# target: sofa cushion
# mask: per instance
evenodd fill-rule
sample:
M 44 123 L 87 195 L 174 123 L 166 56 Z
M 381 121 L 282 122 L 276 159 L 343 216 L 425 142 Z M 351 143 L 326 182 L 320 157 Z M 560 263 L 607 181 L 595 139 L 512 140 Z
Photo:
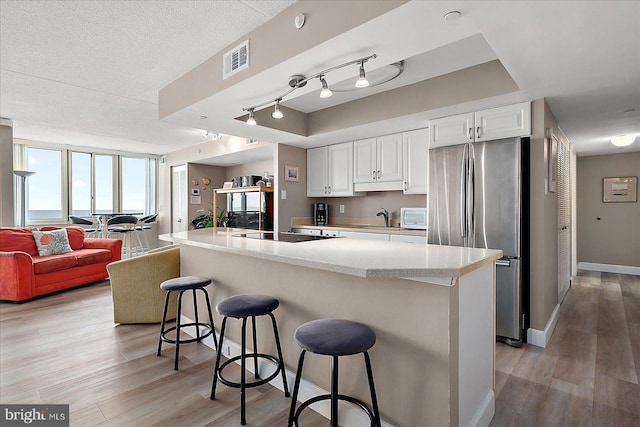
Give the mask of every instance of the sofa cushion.
M 46 256 L 37 256 L 33 258 L 34 270 L 34 274 L 43 274 L 75 267 L 78 265 L 78 261 L 73 253 L 65 253 L 65 254 Z
M 25 252 L 33 256 L 39 255 L 36 245 L 31 229 L 25 228 L 18 228 L 2 227 L 0 230 L 0 251 L 5 252 Z
M 78 262 L 78 266 L 82 266 L 87 265 L 109 261 L 111 258 L 111 251 L 106 249 L 82 249 L 73 252 L 73 254 L 76 258 Z
M 85 231 L 82 227 L 76 226 L 70 226 L 65 228 L 67 232 L 69 244 L 72 250 L 78 250 L 83 248 L 83 244 L 85 236 Z M 41 231 L 48 231 L 61 229 L 61 227 L 49 226 L 44 226 L 39 229 Z
M 38 250 L 38 255 L 43 256 L 62 254 L 73 251 L 72 250 L 69 244 L 67 233 L 65 229 L 57 229 L 59 230 L 43 231 L 34 230 L 32 231 Z

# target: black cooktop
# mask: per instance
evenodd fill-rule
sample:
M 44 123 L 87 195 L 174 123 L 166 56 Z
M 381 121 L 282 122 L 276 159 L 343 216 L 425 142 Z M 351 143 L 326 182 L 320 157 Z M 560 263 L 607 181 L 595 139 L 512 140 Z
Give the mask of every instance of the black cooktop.
M 317 240 L 323 240 L 331 238 L 335 238 L 335 236 L 324 236 L 300 234 L 301 233 L 283 232 L 278 233 L 268 232 L 253 232 L 234 235 L 234 237 L 250 238 L 260 240 L 267 240 L 287 242 L 293 243 Z

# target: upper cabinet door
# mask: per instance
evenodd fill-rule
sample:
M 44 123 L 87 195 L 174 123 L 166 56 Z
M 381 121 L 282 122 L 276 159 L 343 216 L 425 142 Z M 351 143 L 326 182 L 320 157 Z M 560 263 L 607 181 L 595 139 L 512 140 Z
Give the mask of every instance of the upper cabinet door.
M 474 141 L 474 113 L 467 113 L 430 120 L 429 124 L 430 132 L 430 148 L 466 143 Z
M 521 136 L 527 136 L 531 134 L 531 106 L 530 102 L 525 102 L 519 104 L 509 105 L 481 111 L 475 113 L 475 141 L 484 141 Z
M 403 177 L 403 149 L 402 134 L 393 134 L 377 138 L 377 162 L 378 166 L 376 179 L 380 182 L 402 181 Z
M 328 146 L 329 165 L 328 172 L 329 176 L 328 185 L 328 195 L 333 197 L 342 196 L 354 196 L 353 173 L 353 142 L 339 144 Z
M 328 183 L 328 147 L 320 147 L 307 150 L 307 197 L 322 197 L 327 194 L 328 186 L 327 181 Z
M 404 194 L 427 194 L 428 186 L 428 169 L 429 129 L 420 129 L 403 133 L 403 172 L 404 176 L 403 185 L 403 190 Z
M 377 153 L 376 146 L 376 138 L 370 138 L 353 142 L 354 162 L 354 183 L 373 182 L 377 179 L 377 164 L 376 157 Z

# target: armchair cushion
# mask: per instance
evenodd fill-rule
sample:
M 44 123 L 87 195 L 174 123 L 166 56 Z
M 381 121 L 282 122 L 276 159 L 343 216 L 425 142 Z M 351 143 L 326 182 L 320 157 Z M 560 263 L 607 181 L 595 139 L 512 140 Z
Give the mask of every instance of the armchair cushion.
M 180 276 L 180 250 L 179 246 L 160 251 L 112 263 L 107 266 L 111 284 L 113 307 L 114 323 L 126 324 L 143 323 L 161 323 L 166 293 L 159 287 L 163 281 Z M 176 318 L 176 293 L 172 293 L 169 303 L 167 314 L 167 320 Z

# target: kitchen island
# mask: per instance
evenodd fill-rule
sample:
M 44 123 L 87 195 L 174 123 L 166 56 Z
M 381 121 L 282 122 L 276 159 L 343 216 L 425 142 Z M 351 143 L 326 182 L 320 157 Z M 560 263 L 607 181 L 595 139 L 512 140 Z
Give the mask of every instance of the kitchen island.
M 338 238 L 294 243 L 253 239 L 237 236 L 242 231 L 217 228 L 197 230 L 163 235 L 159 239 L 181 244 L 181 274 L 186 275 L 205 275 L 214 279 L 211 295 L 213 304 L 238 293 L 263 293 L 279 298 L 281 305 L 276 312 L 288 376 L 292 381 L 300 349 L 293 338 L 296 327 L 310 320 L 329 317 L 350 319 L 369 325 L 377 334 L 377 344 L 370 350 L 383 425 L 414 427 L 421 426 L 488 425 L 494 412 L 495 290 L 495 263 L 502 251 L 393 242 Z M 341 364 L 341 392 L 370 402 L 362 357 L 347 357 Z M 331 358 L 315 356 L 309 358 L 300 398 L 329 388 Z M 274 351 L 269 323 L 258 322 L 260 350 L 268 353 Z M 240 342 L 240 322 L 229 322 L 227 337 L 236 342 Z M 345 406 L 345 420 L 356 420 L 360 413 Z M 343 425 L 368 425 L 365 416 L 361 421 Z M 215 323 L 219 327 L 221 321 L 218 316 Z

